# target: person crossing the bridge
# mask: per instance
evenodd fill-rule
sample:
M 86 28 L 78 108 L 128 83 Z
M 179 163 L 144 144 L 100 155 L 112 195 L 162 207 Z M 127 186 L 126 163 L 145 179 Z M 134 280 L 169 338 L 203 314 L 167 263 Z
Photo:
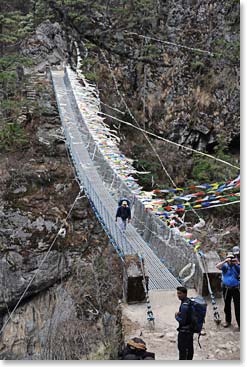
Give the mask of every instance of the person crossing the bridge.
M 129 224 L 130 220 L 131 220 L 131 212 L 130 207 L 127 200 L 123 200 L 119 202 L 120 205 L 117 210 L 116 215 L 116 221 L 117 223 L 119 217 L 119 224 L 122 231 L 126 231 L 127 219 Z

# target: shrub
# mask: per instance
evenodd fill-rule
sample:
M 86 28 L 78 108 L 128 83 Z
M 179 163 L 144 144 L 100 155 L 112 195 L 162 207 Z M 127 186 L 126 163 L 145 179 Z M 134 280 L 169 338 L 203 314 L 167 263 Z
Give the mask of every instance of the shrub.
M 26 144 L 27 142 L 27 138 L 24 129 L 18 124 L 13 122 L 5 125 L 0 131 L 0 150 L 12 150 L 13 148 L 17 148 L 22 146 Z

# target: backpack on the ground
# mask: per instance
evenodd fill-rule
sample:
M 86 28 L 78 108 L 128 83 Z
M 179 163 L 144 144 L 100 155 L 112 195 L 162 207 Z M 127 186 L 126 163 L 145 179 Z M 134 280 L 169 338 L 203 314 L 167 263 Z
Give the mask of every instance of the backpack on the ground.
M 190 298 L 191 316 L 191 330 L 193 333 L 197 333 L 199 334 L 198 339 L 198 343 L 201 348 L 201 346 L 199 342 L 199 340 L 204 322 L 205 322 L 206 313 L 207 309 L 207 304 L 204 298 L 200 296 L 196 296 L 198 297 L 194 297 Z

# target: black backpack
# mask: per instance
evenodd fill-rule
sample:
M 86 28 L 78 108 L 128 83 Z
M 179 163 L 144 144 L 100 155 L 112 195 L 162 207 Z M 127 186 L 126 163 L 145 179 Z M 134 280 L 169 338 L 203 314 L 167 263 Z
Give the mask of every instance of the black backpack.
M 198 297 L 194 297 L 190 298 L 191 319 L 191 322 L 190 329 L 193 333 L 197 333 L 199 334 L 198 339 L 198 343 L 201 348 L 201 346 L 199 342 L 199 340 L 204 322 L 205 322 L 206 313 L 207 309 L 207 304 L 204 298 L 200 296 L 196 296 Z

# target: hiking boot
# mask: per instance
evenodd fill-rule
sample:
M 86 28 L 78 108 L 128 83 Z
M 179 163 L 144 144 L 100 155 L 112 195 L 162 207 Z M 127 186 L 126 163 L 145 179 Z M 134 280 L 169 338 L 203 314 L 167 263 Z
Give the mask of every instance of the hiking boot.
M 226 321 L 223 325 L 224 328 L 227 328 L 231 326 L 231 323 L 227 322 Z

